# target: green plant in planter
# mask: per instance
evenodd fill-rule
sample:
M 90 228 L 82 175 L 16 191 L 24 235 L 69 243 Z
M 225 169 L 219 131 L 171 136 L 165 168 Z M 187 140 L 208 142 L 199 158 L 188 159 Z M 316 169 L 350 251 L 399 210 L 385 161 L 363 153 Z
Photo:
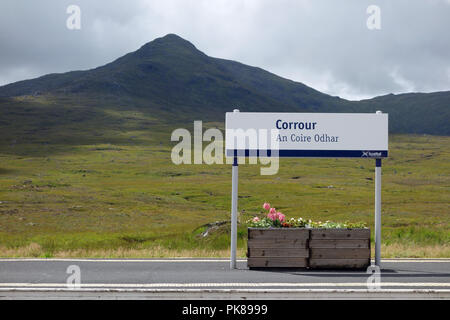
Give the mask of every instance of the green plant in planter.
M 247 221 L 247 225 L 250 227 L 257 228 L 268 228 L 273 227 L 273 221 L 267 218 L 263 218 L 261 219 L 257 217 L 256 217 L 251 220 Z
M 368 228 L 365 223 L 337 222 L 328 221 L 324 222 L 319 221 L 317 222 L 310 220 L 306 220 L 300 217 L 298 218 L 291 218 L 287 221 L 285 215 L 280 212 L 277 212 L 276 209 L 271 207 L 269 203 L 264 203 L 263 208 L 268 211 L 267 216 L 262 218 L 256 217 L 252 219 L 247 221 L 247 226 L 255 228 L 313 228 L 336 229 Z
M 304 218 L 298 217 L 300 218 L 290 218 L 288 221 L 289 224 L 293 227 L 299 228 L 303 228 L 307 227 L 308 224 L 311 220 L 308 221 L 303 219 Z
M 342 229 L 363 228 L 367 228 L 366 224 L 361 222 L 357 223 L 343 222 L 336 222 L 328 221 L 324 222 L 318 221 L 320 222 L 314 222 L 310 220 L 307 226 L 311 228 Z

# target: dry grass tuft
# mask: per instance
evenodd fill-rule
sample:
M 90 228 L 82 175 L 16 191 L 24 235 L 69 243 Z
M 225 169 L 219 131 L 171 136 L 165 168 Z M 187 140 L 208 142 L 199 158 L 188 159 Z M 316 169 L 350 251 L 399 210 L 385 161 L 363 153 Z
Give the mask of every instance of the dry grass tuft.
M 450 244 L 438 245 L 417 245 L 391 244 L 389 245 L 382 245 L 381 251 L 383 258 L 450 258 Z M 372 250 L 372 257 L 374 256 L 374 252 Z
M 35 243 L 30 243 L 29 245 L 21 247 L 16 248 L 12 248 L 0 247 L 0 256 L 3 257 L 38 257 L 43 256 L 44 252 L 39 244 Z
M 105 249 L 81 249 L 58 251 L 51 255 L 52 258 L 138 258 L 200 258 L 205 257 L 212 258 L 229 257 L 231 251 L 227 250 L 195 249 L 178 249 L 180 250 L 169 249 L 159 246 L 149 248 L 133 249 L 127 248 Z M 18 248 L 12 248 L 0 247 L 0 257 L 7 258 L 17 257 L 15 258 L 47 257 L 45 250 L 43 250 L 39 244 L 31 243 L 30 245 Z M 238 249 L 237 256 L 245 257 L 245 249 Z
M 134 249 L 120 247 L 115 249 L 86 249 L 64 250 L 54 252 L 51 256 L 53 258 L 154 258 L 228 258 L 230 254 L 229 250 L 195 249 L 170 249 L 160 246 L 153 246 L 155 247 Z M 450 245 L 433 245 L 423 246 L 417 245 L 392 244 L 388 245 L 382 245 L 382 258 L 450 258 Z M 43 248 L 37 243 L 32 243 L 26 246 L 17 248 L 12 248 L 0 247 L 0 257 L 7 258 L 18 258 L 49 257 Z M 244 258 L 246 253 L 245 248 L 238 248 L 238 257 Z M 372 259 L 374 256 L 374 252 L 372 247 Z

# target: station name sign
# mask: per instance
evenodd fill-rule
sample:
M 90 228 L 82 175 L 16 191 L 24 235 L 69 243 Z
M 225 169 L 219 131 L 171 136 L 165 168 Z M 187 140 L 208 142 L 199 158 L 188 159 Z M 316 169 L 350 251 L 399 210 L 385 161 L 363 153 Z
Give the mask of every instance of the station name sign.
M 264 113 L 242 112 L 228 112 L 226 116 L 225 126 L 226 135 L 225 144 L 227 157 L 240 156 L 250 157 L 267 156 L 292 157 L 322 157 L 333 158 L 342 157 L 365 158 L 384 158 L 388 156 L 388 114 L 378 113 Z

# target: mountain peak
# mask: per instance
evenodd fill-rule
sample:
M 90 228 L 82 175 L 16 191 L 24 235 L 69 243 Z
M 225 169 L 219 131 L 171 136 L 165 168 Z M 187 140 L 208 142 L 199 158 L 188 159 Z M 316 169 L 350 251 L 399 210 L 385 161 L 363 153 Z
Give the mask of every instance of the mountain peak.
M 145 51 L 158 49 L 167 50 L 185 50 L 195 52 L 199 52 L 197 48 L 190 42 L 175 34 L 170 33 L 162 37 L 157 38 L 152 41 L 147 43 L 141 47 L 138 51 Z
M 176 34 L 172 33 L 169 33 L 164 36 L 157 38 L 154 40 L 169 41 L 179 41 L 190 42 L 181 37 Z

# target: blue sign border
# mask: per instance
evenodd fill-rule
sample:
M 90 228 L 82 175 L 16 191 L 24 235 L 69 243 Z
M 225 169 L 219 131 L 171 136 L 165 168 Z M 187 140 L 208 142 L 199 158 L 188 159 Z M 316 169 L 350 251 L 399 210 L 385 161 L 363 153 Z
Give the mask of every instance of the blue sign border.
M 294 150 L 282 149 L 278 151 L 278 157 L 305 158 L 311 157 L 320 158 L 388 158 L 388 150 Z M 272 150 L 252 150 L 246 149 L 232 150 L 226 149 L 226 157 L 232 157 L 241 156 L 250 157 L 250 153 L 252 157 L 259 157 L 261 153 L 261 157 L 271 157 Z

